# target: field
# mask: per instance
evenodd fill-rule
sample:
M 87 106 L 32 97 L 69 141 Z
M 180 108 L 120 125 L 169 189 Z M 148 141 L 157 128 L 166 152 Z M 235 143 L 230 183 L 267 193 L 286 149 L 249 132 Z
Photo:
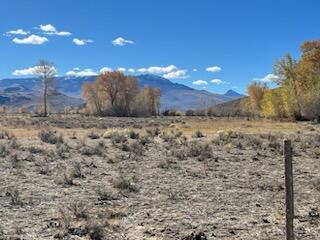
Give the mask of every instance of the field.
M 295 226 L 296 239 L 318 240 L 320 235 L 320 125 L 309 123 L 277 122 L 265 120 L 257 120 L 199 117 L 115 118 L 100 118 L 71 115 L 56 115 L 45 118 L 17 115 L 1 115 L 0 120 L 0 239 L 101 239 L 156 240 L 161 239 L 202 240 L 206 239 L 279 240 L 285 239 L 285 218 L 284 173 L 282 150 L 282 141 L 285 136 L 292 140 L 294 150 Z

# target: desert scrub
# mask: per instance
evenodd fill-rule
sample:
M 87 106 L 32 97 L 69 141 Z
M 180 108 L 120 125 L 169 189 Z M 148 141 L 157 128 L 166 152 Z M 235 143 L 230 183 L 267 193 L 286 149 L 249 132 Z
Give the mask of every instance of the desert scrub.
M 117 177 L 112 179 L 112 183 L 114 187 L 122 190 L 126 190 L 130 192 L 136 192 L 138 191 L 138 187 L 136 185 L 133 180 L 133 178 L 129 178 L 122 175 L 122 174 Z
M 206 136 L 199 130 L 197 130 L 193 135 L 192 137 L 195 138 L 202 138 Z
M 56 184 L 66 186 L 73 186 L 74 184 L 74 178 L 70 172 L 66 171 L 61 175 L 56 177 L 54 181 Z
M 113 190 L 108 188 L 104 188 L 100 187 L 97 191 L 98 199 L 98 201 L 103 201 L 101 202 L 116 200 L 120 199 L 120 197 L 118 193 Z
M 48 143 L 50 144 L 63 143 L 63 139 L 62 135 L 57 135 L 57 132 L 49 129 L 50 130 L 42 129 L 38 134 L 38 136 L 42 142 Z
M 6 130 L 0 130 L 0 139 L 8 139 L 9 140 L 15 137 L 13 134 Z
M 95 130 L 91 130 L 87 135 L 88 138 L 93 139 L 99 139 L 100 138 L 100 134 Z
M 80 154 L 86 156 L 91 156 L 95 155 L 102 156 L 103 154 L 103 146 L 102 146 L 99 144 L 94 147 L 88 146 L 82 146 L 79 150 Z
M 190 141 L 188 144 L 189 150 L 187 154 L 188 154 L 188 157 L 197 157 L 201 156 L 202 161 L 205 158 L 209 158 L 213 157 L 213 151 L 211 146 L 207 143 L 201 142 L 197 140 L 193 140 L 195 141 Z
M 10 152 L 5 144 L 0 144 L 0 157 L 6 157 Z
M 138 139 L 140 137 L 139 133 L 136 132 L 132 130 L 130 130 L 128 134 L 129 138 L 132 139 Z
M 11 164 L 12 168 L 13 168 L 17 169 L 21 167 L 21 162 L 19 158 L 18 157 L 17 153 L 14 153 L 8 156 L 8 160 Z
M 15 149 L 19 149 L 20 148 L 20 144 L 18 142 L 16 137 L 12 137 L 9 142 L 8 146 L 10 147 L 8 148 Z
M 59 157 L 63 158 L 63 159 L 67 157 L 67 153 L 71 152 L 70 151 L 70 148 L 68 144 L 66 143 L 62 143 L 64 144 L 57 144 L 56 147 L 56 153 Z
M 20 192 L 16 188 L 13 188 L 9 189 L 6 193 L 6 195 L 10 197 L 10 204 L 14 206 L 22 206 L 23 204 L 23 203 L 20 196 Z
M 176 129 L 172 129 L 169 131 L 164 131 L 160 136 L 163 140 L 165 142 L 171 142 L 178 138 L 182 136 L 182 134 L 183 134 L 181 130 L 174 128 Z
M 72 165 L 71 169 L 70 170 L 70 176 L 73 178 L 85 178 L 85 176 L 82 169 L 81 164 L 78 162 L 74 162 Z
M 152 137 L 153 137 L 153 138 L 157 136 L 161 133 L 160 129 L 156 127 L 157 128 L 152 128 L 146 129 L 147 134 Z

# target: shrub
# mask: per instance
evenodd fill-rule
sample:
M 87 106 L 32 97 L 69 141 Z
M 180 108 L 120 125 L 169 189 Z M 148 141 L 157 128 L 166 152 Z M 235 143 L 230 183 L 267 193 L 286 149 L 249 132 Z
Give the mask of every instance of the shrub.
M 154 137 L 158 136 L 161 132 L 159 128 L 151 128 L 146 130 L 147 134 L 151 136 L 152 137 Z
M 136 131 L 130 130 L 128 134 L 129 138 L 134 139 L 138 139 L 140 135 L 139 134 L 139 133 L 134 132 Z
M 2 144 L 0 144 L 0 157 L 5 157 L 10 153 L 6 145 Z
M 182 116 L 182 113 L 178 111 L 175 109 L 166 109 L 168 110 L 164 110 L 162 113 L 163 116 Z
M 212 148 L 208 143 L 204 143 L 197 141 L 192 141 L 188 143 L 189 148 L 188 155 L 190 157 L 196 157 L 200 156 L 203 158 L 209 158 L 213 156 L 213 152 Z
M 63 139 L 62 135 L 57 135 L 56 131 L 50 130 L 46 130 L 42 129 L 38 134 L 38 136 L 42 142 L 48 143 L 50 144 L 63 143 Z
M 187 110 L 185 113 L 186 116 L 195 116 L 194 110 Z
M 8 139 L 9 140 L 13 138 L 15 136 L 9 132 L 10 131 L 4 130 L 0 130 L 0 139 Z
M 18 190 L 19 189 L 14 188 L 7 191 L 7 196 L 9 196 L 11 201 L 11 205 L 18 206 L 22 206 L 23 204 L 22 200 L 21 199 L 20 194 Z
M 199 130 L 198 130 L 194 133 L 193 138 L 202 138 L 206 136 Z
M 102 156 L 103 154 L 102 150 L 100 146 L 100 145 L 95 146 L 97 147 L 85 146 L 81 147 L 79 150 L 79 151 L 81 155 L 90 156 L 97 155 Z
M 93 130 L 89 132 L 87 136 L 91 139 L 99 139 L 100 137 L 99 133 L 97 133 L 97 132 Z
M 111 181 L 113 182 L 113 186 L 122 190 L 127 190 L 131 192 L 137 192 L 138 190 L 137 186 L 134 184 L 132 179 L 127 178 L 122 175 L 121 175 Z

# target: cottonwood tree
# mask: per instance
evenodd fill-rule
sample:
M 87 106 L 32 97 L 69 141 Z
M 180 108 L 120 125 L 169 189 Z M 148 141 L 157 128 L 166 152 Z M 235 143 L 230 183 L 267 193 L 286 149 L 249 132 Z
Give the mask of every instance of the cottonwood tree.
M 137 79 L 134 77 L 124 75 L 122 72 L 117 71 L 113 72 L 105 72 L 99 75 L 94 83 L 85 83 L 82 90 L 82 95 L 86 102 L 86 109 L 90 114 L 121 116 L 145 116 L 156 115 L 159 113 L 160 101 L 160 91 L 161 90 L 147 87 L 142 90 L 139 89 L 139 85 Z
M 40 81 L 39 82 L 39 89 L 40 87 L 43 103 L 43 113 L 42 111 L 43 116 L 47 116 L 48 114 L 48 98 L 51 93 L 55 91 L 55 86 L 56 88 L 55 82 L 55 78 L 57 71 L 53 63 L 50 62 L 46 60 L 40 60 L 38 64 L 34 67 L 34 75 L 38 76 Z
M 264 94 L 267 89 L 267 87 L 265 83 L 258 82 L 254 81 L 247 87 L 247 91 L 249 95 L 249 97 L 251 108 L 254 112 L 259 113 L 261 109 L 261 103 Z
M 102 91 L 98 91 L 98 88 L 96 83 L 87 82 L 86 84 L 85 82 L 82 88 L 82 97 L 86 100 L 87 104 L 87 108 L 90 114 L 91 113 L 92 114 L 103 115 L 103 98 L 100 96 L 101 92 Z
M 124 82 L 126 77 L 122 72 L 118 71 L 113 71 L 115 72 L 104 72 L 97 77 L 96 81 L 97 87 L 98 85 L 98 90 L 104 92 L 107 97 L 109 98 L 112 108 L 116 107 L 118 103 L 120 92 L 123 88 L 124 86 Z

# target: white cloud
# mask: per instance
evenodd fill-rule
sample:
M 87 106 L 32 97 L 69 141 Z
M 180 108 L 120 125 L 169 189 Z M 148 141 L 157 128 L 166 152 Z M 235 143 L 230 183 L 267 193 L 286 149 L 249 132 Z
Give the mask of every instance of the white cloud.
M 214 84 L 215 84 L 219 85 L 223 83 L 223 81 L 219 79 L 212 79 L 210 82 Z
M 135 69 L 131 68 L 130 69 L 129 67 L 128 72 L 132 73 L 135 73 Z
M 30 32 L 25 31 L 22 29 L 16 29 L 18 30 L 13 30 L 6 32 L 5 36 L 6 34 L 6 36 L 15 35 L 26 35 Z
M 199 70 L 197 69 L 193 69 L 194 72 L 197 72 Z
M 117 71 L 125 72 L 126 70 L 126 68 L 120 67 L 116 69 L 118 70 Z
M 168 66 L 162 67 L 156 66 L 152 66 L 148 68 L 141 68 L 137 70 L 138 72 L 143 73 L 159 74 L 163 76 L 162 77 L 170 79 L 184 79 L 189 77 L 189 75 L 187 75 L 187 70 L 183 70 L 179 69 L 174 65 L 170 65 Z
M 48 41 L 49 40 L 45 37 L 42 37 L 37 35 L 33 35 L 33 34 L 28 37 L 22 39 L 16 38 L 15 37 L 12 41 L 17 44 L 25 44 L 40 45 Z
M 127 44 L 134 44 L 134 41 L 130 40 L 127 40 L 121 37 L 119 37 L 115 39 L 112 41 L 113 46 L 114 45 L 119 46 L 123 46 Z
M 89 43 L 93 43 L 95 41 L 88 39 L 89 40 L 75 38 L 73 39 L 73 43 L 80 46 L 85 45 Z
M 192 84 L 196 85 L 200 85 L 198 86 L 203 85 L 208 85 L 207 81 L 201 80 L 195 80 L 197 81 L 193 81 Z
M 109 72 L 113 71 L 112 68 L 106 67 L 102 67 L 104 68 L 101 68 L 99 72 L 102 73 Z
M 57 31 L 55 27 L 51 24 L 48 24 L 44 25 L 40 25 L 40 29 L 45 32 L 56 32 Z
M 94 76 L 99 75 L 96 72 L 91 69 L 87 68 L 89 69 L 80 70 L 82 71 L 78 70 L 73 70 L 66 72 L 66 76 L 82 77 L 90 76 Z
M 138 71 L 144 73 L 142 72 L 146 72 L 154 74 L 162 74 L 169 73 L 175 71 L 179 70 L 178 69 L 177 67 L 173 65 L 170 65 L 166 67 L 152 66 L 148 68 L 142 68 L 138 69 Z
M 191 76 L 187 75 L 187 70 L 178 70 L 176 71 L 167 73 L 163 75 L 164 78 L 173 79 L 185 79 L 190 77 Z
M 56 27 L 55 27 L 51 24 L 47 24 L 45 25 L 40 25 L 40 29 L 42 30 L 44 34 L 51 35 L 66 36 L 70 36 L 71 34 L 70 32 L 64 31 L 57 31 Z
M 268 74 L 262 78 L 256 78 L 253 80 L 258 81 L 259 81 L 267 83 L 273 82 L 279 79 L 279 76 L 272 74 Z
M 16 70 L 12 73 L 12 75 L 19 76 L 34 75 L 34 70 L 35 72 L 36 67 L 32 67 L 24 69 Z
M 223 69 L 222 68 L 218 66 L 210 66 L 212 67 L 208 67 L 207 66 L 206 71 L 214 73 L 219 72 Z
M 31 67 L 24 69 L 15 70 L 12 74 L 12 75 L 19 76 L 35 75 L 35 74 L 37 70 L 40 66 L 33 66 L 35 67 Z M 51 70 L 54 71 L 56 76 L 57 76 L 57 69 L 55 67 L 51 67 Z
M 72 33 L 64 31 L 60 31 L 62 32 L 47 32 L 44 34 L 51 35 L 64 36 L 68 36 L 72 35 Z

